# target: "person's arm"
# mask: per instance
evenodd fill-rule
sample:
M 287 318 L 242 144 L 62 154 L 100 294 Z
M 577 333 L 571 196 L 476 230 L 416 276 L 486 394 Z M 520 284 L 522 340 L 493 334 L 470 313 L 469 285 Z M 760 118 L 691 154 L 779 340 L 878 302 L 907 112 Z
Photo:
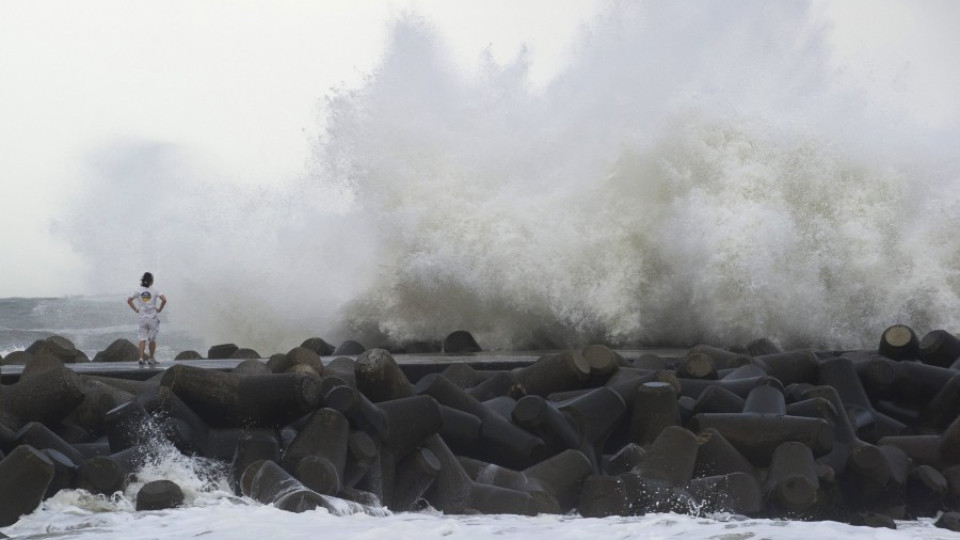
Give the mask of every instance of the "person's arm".
M 164 307 L 167 302 L 165 295 L 162 294 L 158 296 L 161 301 L 160 305 L 158 309 L 158 313 L 163 311 Z
M 133 302 L 133 298 L 128 296 L 127 301 L 128 305 L 137 313 L 139 313 L 139 311 L 136 307 Z

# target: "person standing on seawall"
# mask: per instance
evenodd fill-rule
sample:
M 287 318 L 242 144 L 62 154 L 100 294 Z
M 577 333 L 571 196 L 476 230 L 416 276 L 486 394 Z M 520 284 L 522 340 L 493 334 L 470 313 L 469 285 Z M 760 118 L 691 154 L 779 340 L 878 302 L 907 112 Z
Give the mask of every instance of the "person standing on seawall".
M 141 286 L 127 298 L 128 305 L 140 315 L 138 335 L 139 341 L 139 365 L 142 367 L 148 364 L 153 366 L 158 364 L 155 358 L 156 340 L 159 330 L 159 313 L 163 310 L 167 300 L 165 296 L 153 288 L 153 275 L 149 272 L 145 272 L 141 279 Z M 149 357 L 145 358 L 146 345 L 149 341 Z M 160 304 L 156 306 L 159 298 Z

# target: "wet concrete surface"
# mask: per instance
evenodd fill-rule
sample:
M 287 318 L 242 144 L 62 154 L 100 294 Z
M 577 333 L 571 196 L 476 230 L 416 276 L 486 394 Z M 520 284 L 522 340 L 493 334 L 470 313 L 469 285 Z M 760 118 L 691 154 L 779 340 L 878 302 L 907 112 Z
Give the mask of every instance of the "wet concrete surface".
M 400 353 L 392 355 L 411 381 L 416 380 L 427 374 L 441 371 L 451 364 L 458 363 L 465 363 L 478 370 L 500 370 L 527 365 L 545 355 L 554 354 L 561 351 L 484 351 L 486 352 L 455 354 L 438 353 L 430 354 L 410 354 Z M 229 371 L 247 359 L 196 359 L 188 360 L 161 361 L 157 366 L 140 367 L 137 362 L 87 362 L 66 364 L 67 367 L 80 374 L 92 375 L 137 380 L 146 380 L 174 365 L 179 364 L 208 369 Z M 681 357 L 686 353 L 686 349 L 646 349 L 642 350 L 617 350 L 619 354 L 629 361 L 645 354 L 654 354 L 666 358 Z M 17 381 L 23 370 L 24 365 L 2 365 L 0 369 L 0 383 L 11 384 Z M 327 356 L 322 358 L 325 364 L 337 357 Z M 261 357 L 260 361 L 266 363 L 268 359 Z M 357 356 L 346 356 L 353 359 Z

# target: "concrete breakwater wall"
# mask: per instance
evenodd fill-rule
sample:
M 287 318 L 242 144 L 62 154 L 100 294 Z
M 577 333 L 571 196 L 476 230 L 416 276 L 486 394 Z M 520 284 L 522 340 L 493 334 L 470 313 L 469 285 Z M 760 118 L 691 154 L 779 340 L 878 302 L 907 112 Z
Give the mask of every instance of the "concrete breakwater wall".
M 240 357 L 231 369 L 208 369 L 178 362 L 163 370 L 138 370 L 136 378 L 79 372 L 68 367 L 70 347 L 61 337 L 32 348 L 15 383 L 0 385 L 0 527 L 11 524 L 62 488 L 109 494 L 122 489 L 149 455 L 150 443 L 160 436 L 183 453 L 220 461 L 228 467 L 237 493 L 293 512 L 323 507 L 334 513 L 408 511 L 431 507 L 446 513 L 573 513 L 593 517 L 667 511 L 691 513 L 720 511 L 760 517 L 840 521 L 863 525 L 895 527 L 895 520 L 939 516 L 938 525 L 958 530 L 960 515 L 960 339 L 941 329 L 919 337 L 908 327 L 896 326 L 884 330 L 874 351 L 782 351 L 766 340 L 730 350 L 701 344 L 678 356 L 651 354 L 625 356 L 602 345 L 543 354 L 513 366 L 438 361 L 412 370 L 386 349 L 326 349 L 315 339 L 268 360 Z M 137 509 L 170 508 L 184 502 L 179 486 L 168 480 L 147 483 L 137 495 Z M 479 350 L 468 333 L 452 333 L 445 350 Z M 206 353 L 209 358 L 235 355 L 239 346 L 221 346 Z

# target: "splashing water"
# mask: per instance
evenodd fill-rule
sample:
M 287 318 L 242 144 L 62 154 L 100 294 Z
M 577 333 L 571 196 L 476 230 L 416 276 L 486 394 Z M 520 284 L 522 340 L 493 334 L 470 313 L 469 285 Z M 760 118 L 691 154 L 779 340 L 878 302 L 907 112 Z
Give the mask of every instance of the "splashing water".
M 335 90 L 325 101 L 326 129 L 307 179 L 276 189 L 226 189 L 196 180 L 203 172 L 180 149 L 143 143 L 108 149 L 97 158 L 91 196 L 106 198 L 100 209 L 115 222 L 139 221 L 142 262 L 156 271 L 159 286 L 178 302 L 176 316 L 211 340 L 243 340 L 245 346 L 285 349 L 312 335 L 376 344 L 441 337 L 456 329 L 471 330 L 485 349 L 569 346 L 597 342 L 624 345 L 732 344 L 767 335 L 785 347 L 814 346 L 842 348 L 871 345 L 884 327 L 900 321 L 922 331 L 958 327 L 960 174 L 947 149 L 960 140 L 957 128 L 930 130 L 896 111 L 879 109 L 877 92 L 831 62 L 830 29 L 810 3 L 642 3 L 616 3 L 584 30 L 569 66 L 544 88 L 531 88 L 525 55 L 503 66 L 484 56 L 479 76 L 464 75 L 445 56 L 445 46 L 425 22 L 411 16 L 397 21 L 384 61 L 360 88 Z M 102 285 L 132 280 L 142 269 L 109 268 L 110 254 L 130 243 L 129 234 L 104 225 L 100 214 L 73 220 L 79 249 L 89 256 Z M 123 201 L 154 181 L 165 185 L 149 213 L 124 211 Z M 119 177 L 130 192 L 112 193 Z
M 87 530 L 91 532 L 101 529 L 122 529 L 124 521 L 128 523 L 138 518 L 141 512 L 135 512 L 138 491 L 146 484 L 152 481 L 164 479 L 175 483 L 182 489 L 184 496 L 183 508 L 195 508 L 241 506 L 257 505 L 253 500 L 235 495 L 228 478 L 227 465 L 217 461 L 183 454 L 161 435 L 155 425 L 149 423 L 142 428 L 148 439 L 142 448 L 144 461 L 126 483 L 124 491 L 107 495 L 91 493 L 82 489 L 72 490 L 62 490 L 42 502 L 39 508 L 17 525 L 32 527 L 31 522 L 47 523 L 43 532 L 60 537 L 75 533 L 80 534 Z M 158 512 L 145 512 L 152 515 Z

